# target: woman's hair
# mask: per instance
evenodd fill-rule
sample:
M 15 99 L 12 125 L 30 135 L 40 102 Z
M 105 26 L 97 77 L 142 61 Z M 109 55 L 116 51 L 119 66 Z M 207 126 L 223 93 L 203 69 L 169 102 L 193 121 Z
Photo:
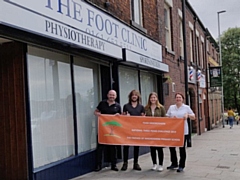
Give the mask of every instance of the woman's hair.
M 151 107 L 151 103 L 150 99 L 152 95 L 155 95 L 157 97 L 156 106 L 160 108 L 162 106 L 159 102 L 158 96 L 156 92 L 152 92 L 149 94 L 148 101 L 148 102 L 145 108 L 146 108 L 146 109 Z
M 137 101 L 139 105 L 140 103 L 141 105 L 141 97 L 140 92 L 136 90 L 132 90 L 129 94 L 128 96 L 129 102 L 130 104 L 131 102 L 131 96 L 132 98 L 133 94 L 136 94 L 138 97 Z
M 230 110 L 233 108 L 229 107 L 229 111 Z
M 184 101 L 184 95 L 181 93 L 179 92 L 175 94 L 175 99 L 177 95 L 180 95 L 183 99 Z

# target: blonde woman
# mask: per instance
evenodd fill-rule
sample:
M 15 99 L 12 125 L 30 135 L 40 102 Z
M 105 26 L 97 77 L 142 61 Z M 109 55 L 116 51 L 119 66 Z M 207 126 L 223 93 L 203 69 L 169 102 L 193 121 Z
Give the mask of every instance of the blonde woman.
M 149 94 L 148 103 L 145 108 L 145 112 L 146 116 L 160 117 L 164 117 L 166 116 L 166 112 L 164 107 L 159 102 L 157 93 L 153 92 Z M 163 148 L 161 147 L 152 146 L 150 147 L 151 157 L 153 164 L 152 170 L 163 171 L 163 157 L 164 159 Z M 158 153 L 158 157 L 159 163 L 158 161 L 159 166 L 157 166 L 157 158 L 156 154 Z

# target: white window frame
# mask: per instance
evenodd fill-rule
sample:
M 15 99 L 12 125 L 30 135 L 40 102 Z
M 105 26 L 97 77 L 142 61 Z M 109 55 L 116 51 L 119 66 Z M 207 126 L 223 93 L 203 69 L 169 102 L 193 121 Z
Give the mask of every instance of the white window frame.
M 141 26 L 143 26 L 143 20 L 142 5 L 142 0 L 132 0 L 132 19 L 133 21 Z
M 169 4 L 165 3 L 164 6 L 164 18 L 165 32 L 166 48 L 171 51 L 172 51 L 172 36 L 171 32 L 172 34 L 171 25 L 171 6 L 170 8 Z
M 189 35 L 190 43 L 189 41 L 190 49 L 190 60 L 192 63 L 194 59 L 193 56 L 193 28 L 194 30 L 193 24 L 189 21 L 190 34 Z
M 190 30 L 190 35 L 189 33 L 190 37 L 190 61 L 193 62 L 193 32 L 194 31 Z
M 197 65 L 200 65 L 199 52 L 199 38 L 197 35 L 196 40 L 196 61 Z
M 178 10 L 179 20 L 179 39 L 180 53 L 181 57 L 184 58 L 184 53 L 183 38 L 183 27 L 182 16 L 182 12 L 179 8 Z
M 204 58 L 205 60 L 204 55 L 204 40 L 203 36 L 200 36 L 201 40 L 200 51 L 202 52 L 200 52 L 202 57 L 201 58 L 201 66 L 203 69 L 204 65 Z

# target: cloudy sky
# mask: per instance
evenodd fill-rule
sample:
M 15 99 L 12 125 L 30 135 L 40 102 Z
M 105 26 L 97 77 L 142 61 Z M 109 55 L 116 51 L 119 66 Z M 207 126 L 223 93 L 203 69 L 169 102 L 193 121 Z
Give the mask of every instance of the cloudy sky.
M 219 15 L 220 19 L 220 32 L 222 35 L 222 32 L 227 30 L 229 28 L 240 27 L 240 0 L 188 0 L 188 1 L 191 5 L 204 25 L 210 32 L 212 36 L 216 39 L 218 38 L 218 25 L 217 12 L 224 10 L 226 10 L 226 12 Z

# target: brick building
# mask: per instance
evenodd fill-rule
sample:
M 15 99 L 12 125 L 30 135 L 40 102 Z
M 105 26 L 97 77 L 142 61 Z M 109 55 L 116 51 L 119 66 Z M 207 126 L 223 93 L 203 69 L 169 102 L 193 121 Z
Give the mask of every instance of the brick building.
M 118 100 L 123 106 L 127 101 L 127 95 L 133 89 L 140 89 L 142 97 L 142 103 L 146 105 L 149 92 L 157 91 L 161 103 L 163 103 L 166 109 L 175 102 L 174 97 L 176 92 L 185 93 L 185 84 L 189 87 L 188 97 L 190 106 L 196 114 L 197 118 L 192 124 L 192 132 L 200 134 L 212 123 L 216 123 L 217 113 L 214 109 L 209 115 L 208 110 L 207 61 L 211 55 L 215 61 L 216 54 L 214 45 L 212 52 L 208 51 L 206 42 L 215 43 L 206 39 L 206 29 L 188 2 L 185 7 L 185 20 L 186 34 L 183 33 L 183 13 L 181 0 L 150 0 L 146 1 L 138 0 L 122 0 L 121 3 L 113 0 L 59 1 L 51 1 L 27 2 L 13 0 L 0 2 L 0 71 L 1 77 L 0 106 L 5 108 L 0 113 L 2 130 L 0 136 L 4 139 L 0 144 L 0 153 L 5 155 L 0 157 L 0 179 L 68 179 L 92 171 L 95 165 L 96 159 L 95 153 L 97 142 L 97 124 L 93 112 L 99 101 L 106 98 L 107 91 L 114 88 L 118 94 Z M 184 38 L 185 34 L 186 39 L 188 82 L 185 82 L 184 53 Z M 148 152 L 148 147 L 141 147 L 141 154 Z M 9 12 L 13 12 L 17 16 L 8 16 Z

